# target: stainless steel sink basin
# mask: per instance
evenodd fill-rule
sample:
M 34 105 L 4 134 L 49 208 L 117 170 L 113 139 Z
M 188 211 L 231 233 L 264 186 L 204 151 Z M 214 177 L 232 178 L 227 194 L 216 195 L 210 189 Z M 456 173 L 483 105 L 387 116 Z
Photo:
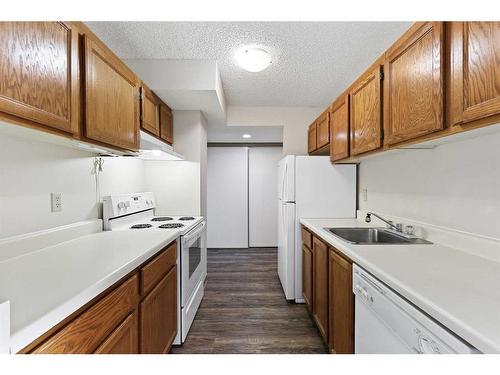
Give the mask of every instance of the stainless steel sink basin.
M 431 244 L 433 243 L 426 240 L 414 237 L 408 237 L 394 233 L 395 232 L 382 228 L 324 228 L 343 240 L 353 244 L 361 244 L 365 245 L 378 244 Z

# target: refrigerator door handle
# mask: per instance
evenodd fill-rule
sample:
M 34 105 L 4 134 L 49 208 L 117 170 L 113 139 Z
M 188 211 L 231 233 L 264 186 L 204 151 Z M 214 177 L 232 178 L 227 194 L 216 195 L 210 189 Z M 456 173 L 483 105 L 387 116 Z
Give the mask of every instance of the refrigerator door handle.
M 285 167 L 284 172 L 282 177 L 281 192 L 281 198 L 283 201 L 287 201 L 286 197 L 285 196 L 285 182 L 287 178 L 288 168 L 288 163 L 285 163 Z

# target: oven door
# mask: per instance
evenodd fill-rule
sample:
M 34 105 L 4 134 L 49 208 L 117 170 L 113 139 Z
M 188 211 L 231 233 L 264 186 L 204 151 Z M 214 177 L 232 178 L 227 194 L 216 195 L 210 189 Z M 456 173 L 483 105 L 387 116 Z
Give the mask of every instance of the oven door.
M 182 307 L 186 306 L 198 285 L 204 276 L 206 267 L 206 252 L 203 248 L 204 244 L 204 236 L 206 223 L 202 222 L 192 230 L 182 237 L 182 245 L 181 249 L 182 253 L 181 257 L 182 273 Z

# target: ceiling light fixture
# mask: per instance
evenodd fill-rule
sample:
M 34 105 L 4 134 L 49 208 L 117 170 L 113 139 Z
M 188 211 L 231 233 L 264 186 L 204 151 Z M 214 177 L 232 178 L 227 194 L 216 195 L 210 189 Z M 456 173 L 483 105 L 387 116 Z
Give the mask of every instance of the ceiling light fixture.
M 236 52 L 236 58 L 240 66 L 244 69 L 250 72 L 259 72 L 267 68 L 272 62 L 270 54 L 262 48 L 252 47 L 244 47 Z
M 242 138 L 247 139 L 253 138 L 252 137 L 252 135 L 250 134 L 244 134 L 243 133 Z

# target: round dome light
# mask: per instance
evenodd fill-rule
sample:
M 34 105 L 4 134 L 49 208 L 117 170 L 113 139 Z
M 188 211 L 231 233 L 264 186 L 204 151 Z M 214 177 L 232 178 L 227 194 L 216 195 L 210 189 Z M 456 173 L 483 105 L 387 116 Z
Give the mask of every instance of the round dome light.
M 236 58 L 240 66 L 244 69 L 250 72 L 259 72 L 267 68 L 272 62 L 270 54 L 262 48 L 246 47 L 239 50 L 236 54 Z

